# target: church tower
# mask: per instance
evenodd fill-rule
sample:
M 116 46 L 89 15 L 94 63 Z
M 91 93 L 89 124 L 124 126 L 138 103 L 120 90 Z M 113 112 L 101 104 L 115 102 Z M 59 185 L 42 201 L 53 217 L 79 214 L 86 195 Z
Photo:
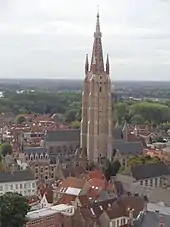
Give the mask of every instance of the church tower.
M 85 68 L 85 76 L 82 97 L 82 109 L 81 132 L 81 149 L 87 152 L 87 157 L 89 162 L 97 163 L 100 157 L 105 157 L 111 159 L 112 153 L 112 116 L 111 93 L 111 80 L 109 75 L 110 73 L 109 58 L 108 54 L 107 57 L 105 67 L 104 66 L 103 54 L 102 45 L 100 26 L 99 13 L 97 13 L 97 17 L 96 28 L 94 34 L 93 50 L 92 51 L 91 62 L 89 65 L 88 55 L 86 55 Z

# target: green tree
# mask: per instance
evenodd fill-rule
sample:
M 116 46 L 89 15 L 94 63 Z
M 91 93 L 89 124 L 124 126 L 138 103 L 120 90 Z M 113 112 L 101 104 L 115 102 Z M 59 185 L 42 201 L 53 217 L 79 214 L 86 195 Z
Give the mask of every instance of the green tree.
M 3 143 L 2 145 L 1 143 L 0 150 L 1 155 L 5 157 L 8 153 L 9 155 L 12 154 L 12 146 L 8 143 Z
M 155 159 L 155 157 L 153 158 L 148 155 L 144 156 L 143 155 L 134 157 L 128 159 L 127 164 L 128 166 L 137 165 L 149 163 L 155 163 L 160 162 L 160 159 L 156 157 Z
M 21 123 L 25 122 L 26 119 L 25 118 L 23 115 L 20 115 L 16 117 L 16 123 L 19 124 L 23 124 Z
M 118 122 L 120 123 L 125 120 L 128 114 L 129 110 L 128 111 L 128 106 L 127 104 L 123 102 L 120 102 L 116 104 L 115 107 L 115 114 Z
M 73 121 L 75 122 L 71 122 L 71 127 L 77 129 L 81 128 L 80 127 L 80 123 L 81 125 L 80 121 Z
M 111 162 L 111 161 L 107 159 L 104 164 L 103 168 L 103 172 L 108 182 L 110 180 L 111 176 L 116 176 L 116 175 L 121 167 L 121 165 L 119 161 L 117 160 L 113 162 Z
M 167 106 L 159 103 L 147 102 L 139 102 L 130 106 L 130 115 L 133 116 L 137 114 L 141 115 L 144 119 L 152 124 L 157 123 L 155 124 L 159 124 L 163 122 L 168 122 L 166 121 L 170 120 L 170 108 Z
M 130 120 L 133 125 L 141 125 L 145 124 L 145 120 L 144 119 L 140 114 L 138 114 L 134 115 L 132 118 L 131 116 L 131 120 Z
M 0 157 L 0 171 L 2 171 L 4 166 L 3 167 L 3 162 L 1 154 Z
M 71 109 L 72 110 L 68 110 L 65 115 L 65 118 L 66 122 L 70 122 L 68 123 L 75 121 L 76 119 L 77 110 Z
M 1 227 L 23 227 L 25 223 L 25 217 L 27 213 L 30 209 L 27 203 L 27 202 L 26 198 L 21 195 L 17 193 L 8 192 L 1 196 L 0 197 L 0 219 Z
M 165 122 L 161 124 L 160 125 L 160 129 L 165 130 L 167 132 L 170 128 L 170 122 Z

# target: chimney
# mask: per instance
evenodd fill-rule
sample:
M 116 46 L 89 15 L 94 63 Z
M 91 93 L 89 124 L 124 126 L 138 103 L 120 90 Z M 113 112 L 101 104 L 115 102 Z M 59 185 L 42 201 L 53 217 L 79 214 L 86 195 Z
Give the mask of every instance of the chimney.
M 15 166 L 16 165 L 12 164 L 11 174 L 13 174 L 15 170 Z
M 128 208 L 129 218 L 129 222 L 130 226 L 133 226 L 133 217 L 134 209 Z
M 159 215 L 159 227 L 165 227 L 164 219 L 163 216 Z
M 144 215 L 146 215 L 147 211 L 147 202 L 145 201 L 144 205 L 144 209 L 143 212 L 144 210 Z

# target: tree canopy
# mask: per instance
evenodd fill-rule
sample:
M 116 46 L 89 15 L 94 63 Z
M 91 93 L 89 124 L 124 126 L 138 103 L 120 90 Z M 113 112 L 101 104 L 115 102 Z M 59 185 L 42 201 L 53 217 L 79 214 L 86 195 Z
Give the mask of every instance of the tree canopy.
M 6 156 L 8 153 L 9 155 L 12 154 L 12 146 L 8 143 L 4 143 L 0 145 L 0 152 L 2 156 Z
M 128 115 L 129 110 L 128 109 L 128 105 L 126 103 L 120 102 L 116 104 L 115 107 L 115 114 L 118 121 L 119 122 L 124 121 L 125 120 L 127 115 Z
M 21 124 L 26 120 L 24 116 L 22 115 L 18 115 L 16 118 L 16 122 L 17 124 Z
M 26 198 L 21 195 L 17 193 L 8 192 L 1 196 L 0 197 L 0 219 L 1 227 L 23 227 L 25 222 L 25 217 L 27 213 L 29 210 L 29 206 L 28 206 Z
M 161 162 L 159 158 L 155 157 L 153 158 L 147 155 L 145 156 L 140 155 L 142 156 L 136 156 L 128 159 L 127 164 L 129 166 L 142 164 L 153 163 Z
M 2 171 L 4 166 L 3 167 L 2 156 L 0 154 L 0 171 Z
M 103 172 L 108 182 L 110 180 L 111 176 L 116 176 L 116 175 L 118 172 L 121 166 L 120 162 L 117 160 L 113 162 L 112 162 L 107 159 L 104 164 L 103 168 Z
M 42 91 L 35 90 L 34 92 L 29 91 L 25 91 L 22 93 L 18 93 L 15 91 L 8 91 L 4 92 L 4 97 L 0 99 L 0 112 L 5 113 L 10 112 L 20 116 L 16 118 L 17 123 L 22 123 L 24 120 L 22 114 L 30 114 L 28 113 L 41 114 L 46 113 L 50 114 L 57 113 L 62 114 L 64 120 L 69 123 L 76 122 L 80 122 L 81 118 L 81 92 L 74 91 L 70 92 L 66 92 Z M 126 119 L 126 123 L 139 124 L 154 124 L 158 125 L 163 123 L 170 122 L 170 102 L 137 101 L 133 100 L 124 100 L 122 99 L 115 101 L 113 96 L 112 98 L 113 114 L 113 120 L 123 124 Z
M 139 114 L 137 114 L 133 116 L 132 115 L 131 122 L 133 125 L 141 125 L 145 124 L 145 119 Z
M 159 124 L 163 122 L 168 122 L 166 121 L 170 120 L 170 109 L 168 106 L 158 103 L 143 102 L 139 102 L 130 106 L 130 115 L 132 116 L 136 115 L 140 115 L 144 120 L 149 122 L 150 123 L 155 123 Z

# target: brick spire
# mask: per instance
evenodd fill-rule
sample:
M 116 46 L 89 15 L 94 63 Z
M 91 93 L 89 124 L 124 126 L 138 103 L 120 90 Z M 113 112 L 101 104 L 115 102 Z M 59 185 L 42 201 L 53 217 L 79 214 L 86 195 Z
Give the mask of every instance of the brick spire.
M 103 59 L 102 42 L 101 40 L 102 34 L 100 30 L 100 26 L 99 13 L 98 11 L 97 16 L 96 29 L 94 33 L 94 38 L 92 54 L 91 61 L 90 71 L 92 71 L 94 75 L 95 74 L 100 74 L 104 72 L 104 63 Z M 96 64 L 94 68 L 94 63 Z

